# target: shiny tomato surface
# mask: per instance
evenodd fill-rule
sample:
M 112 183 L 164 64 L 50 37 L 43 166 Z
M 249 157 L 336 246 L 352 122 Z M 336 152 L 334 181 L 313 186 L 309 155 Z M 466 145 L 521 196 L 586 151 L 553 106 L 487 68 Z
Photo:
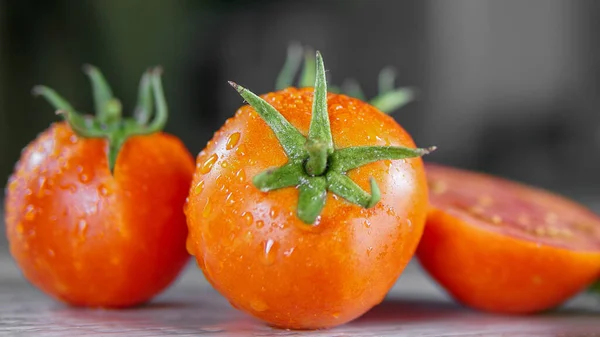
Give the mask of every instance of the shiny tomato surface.
M 383 299 L 412 257 L 422 233 L 427 207 L 427 186 L 421 158 L 378 161 L 349 171 L 348 176 L 365 190 L 369 192 L 369 177 L 374 177 L 381 190 L 381 200 L 373 208 L 365 209 L 329 193 L 324 209 L 314 225 L 306 225 L 297 217 L 298 189 L 291 187 L 263 193 L 253 185 L 252 178 L 266 169 L 283 165 L 288 160 L 274 133 L 249 105 L 239 109 L 234 117 L 228 120 L 197 158 L 197 165 L 186 209 L 189 230 L 188 251 L 195 256 L 208 281 L 236 307 L 275 326 L 298 329 L 322 328 L 342 324 L 360 316 Z M 391 145 L 415 147 L 410 135 L 390 117 L 359 100 L 342 95 L 328 94 L 328 111 L 335 148 L 365 145 Z M 306 136 L 311 119 L 313 89 L 287 89 L 261 96 Z
M 126 141 L 119 154 L 113 176 L 108 170 L 105 139 L 80 139 L 65 122 L 54 124 L 25 148 L 6 189 L 6 226 L 11 253 L 26 279 L 48 295 L 73 305 L 100 307 L 125 307 L 145 302 L 164 289 L 175 279 L 188 259 L 185 247 L 187 232 L 183 207 L 194 168 L 193 158 L 177 138 L 160 132 L 147 136 L 135 136 Z
M 427 163 L 426 169 L 429 182 L 431 206 L 422 240 L 417 253 L 419 260 L 427 272 L 458 301 L 468 306 L 491 312 L 517 314 L 532 313 L 556 307 L 589 285 L 600 276 L 600 218 L 579 204 L 544 190 L 484 174 Z

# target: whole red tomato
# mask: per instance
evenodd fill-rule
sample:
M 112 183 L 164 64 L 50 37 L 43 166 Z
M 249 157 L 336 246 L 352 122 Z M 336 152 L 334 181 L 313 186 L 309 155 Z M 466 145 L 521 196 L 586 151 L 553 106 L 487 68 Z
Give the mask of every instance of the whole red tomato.
M 417 255 L 425 270 L 458 301 L 473 308 L 499 313 L 525 314 L 546 310 L 557 306 L 587 287 L 600 276 L 600 218 L 579 204 L 546 191 L 489 175 L 427 163 L 426 168 L 429 183 L 431 204 L 423 237 L 419 245 Z
M 327 93 L 322 57 L 317 53 L 317 74 L 314 90 L 290 88 L 259 97 L 237 84 L 231 84 L 250 105 L 242 107 L 216 134 L 199 156 L 186 210 L 189 232 L 188 249 L 195 257 L 209 282 L 237 308 L 278 327 L 300 329 L 324 328 L 342 324 L 360 316 L 383 299 L 412 257 L 422 233 L 427 207 L 427 188 L 421 156 L 429 151 L 416 148 L 409 134 L 391 118 L 370 105 L 348 96 Z
M 164 289 L 175 279 L 188 259 L 185 249 L 187 230 L 182 210 L 194 168 L 193 157 L 176 137 L 160 132 L 168 117 L 158 71 L 149 71 L 142 79 L 136 120 L 120 118 L 120 106 L 97 68 L 88 67 L 96 98 L 97 118 L 80 115 L 50 88 L 36 87 L 36 92 L 49 100 L 65 118 L 65 122 L 53 124 L 25 148 L 6 189 L 6 228 L 11 253 L 26 279 L 50 296 L 73 305 L 99 307 L 127 307 L 145 302 Z M 157 115 L 149 122 L 154 97 Z

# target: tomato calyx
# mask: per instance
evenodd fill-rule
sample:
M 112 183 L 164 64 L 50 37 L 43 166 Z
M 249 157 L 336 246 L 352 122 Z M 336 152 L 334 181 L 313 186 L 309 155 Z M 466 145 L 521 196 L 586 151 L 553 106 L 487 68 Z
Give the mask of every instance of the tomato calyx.
M 334 145 L 329 120 L 327 100 L 327 86 L 324 65 L 321 54 L 316 51 L 316 71 L 311 121 L 307 138 L 270 104 L 247 89 L 233 82 L 228 82 L 255 110 L 275 134 L 288 158 L 288 162 L 283 166 L 269 169 L 258 174 L 253 179 L 253 184 L 260 190 L 265 192 L 288 187 L 296 187 L 299 191 L 299 198 L 296 215 L 306 224 L 313 224 L 319 216 L 326 203 L 327 190 L 350 202 L 366 208 L 374 207 L 381 197 L 379 188 L 374 178 L 370 178 L 371 193 L 366 192 L 346 175 L 349 170 L 377 161 L 419 157 L 434 151 L 435 147 L 425 149 L 394 146 L 361 146 L 336 149 Z
M 86 65 L 82 68 L 90 80 L 93 93 L 96 116 L 90 116 L 79 113 L 62 97 L 54 90 L 46 86 L 39 85 L 33 88 L 33 95 L 44 97 L 56 110 L 56 114 L 61 115 L 78 137 L 86 138 L 104 138 L 108 140 L 107 159 L 109 170 L 113 173 L 119 151 L 128 138 L 137 135 L 148 135 L 162 130 L 166 124 L 168 117 L 168 110 L 161 81 L 161 68 L 148 69 L 141 77 L 138 94 L 138 99 L 133 118 L 122 118 L 122 103 L 114 96 L 111 89 L 103 75 L 97 67 Z M 156 113 L 151 121 L 154 105 L 156 105 Z
M 308 87 L 313 85 L 315 78 L 316 59 L 310 47 L 303 47 L 299 44 L 295 42 L 288 45 L 287 55 L 283 66 L 277 78 L 275 85 L 276 89 L 279 90 L 292 86 L 296 75 L 301 65 L 302 61 L 304 61 L 298 83 L 298 87 Z M 396 111 L 400 108 L 415 100 L 417 93 L 415 89 L 410 87 L 403 87 L 395 88 L 394 83 L 396 79 L 396 72 L 393 68 L 388 66 L 381 70 L 378 77 L 378 94 L 367 102 L 372 105 L 385 114 L 390 114 Z M 368 101 L 359 83 L 355 80 L 350 78 L 345 80 L 340 87 L 330 87 L 329 92 L 341 93 L 364 101 Z

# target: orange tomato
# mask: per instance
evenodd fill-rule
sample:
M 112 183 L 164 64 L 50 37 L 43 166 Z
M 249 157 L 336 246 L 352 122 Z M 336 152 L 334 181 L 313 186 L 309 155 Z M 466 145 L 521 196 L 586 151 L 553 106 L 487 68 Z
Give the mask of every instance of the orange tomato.
M 297 185 L 262 192 L 256 186 L 263 171 L 296 161 L 301 163 L 305 158 L 290 159 L 278 133 L 273 131 L 253 106 L 243 106 L 218 132 L 199 155 L 186 209 L 189 231 L 188 248 L 209 281 L 233 306 L 277 327 L 299 329 L 324 328 L 342 324 L 360 316 L 383 299 L 412 257 L 422 233 L 427 205 L 427 186 L 421 159 L 415 154 L 402 160 L 381 160 L 372 162 L 348 171 L 347 176 L 361 188 L 369 188 L 371 176 L 379 184 L 381 199 L 377 203 L 366 208 L 351 203 L 334 193 L 318 194 L 313 199 L 323 196 L 323 209 L 312 223 L 303 218 L 301 206 L 306 179 L 322 177 L 305 173 L 306 166 L 298 166 L 302 177 Z M 322 97 L 326 105 L 323 117 L 328 115 L 335 152 L 346 147 L 367 146 L 390 146 L 414 148 L 414 143 L 409 134 L 390 117 L 385 115 L 367 103 L 343 95 L 327 94 L 308 88 L 303 89 L 289 88 L 261 96 L 264 100 L 248 98 L 246 89 L 233 85 L 254 107 L 266 102 L 310 140 L 313 97 Z M 328 174 L 337 163 L 329 157 L 328 166 L 321 175 Z
M 452 296 L 461 303 L 474 308 L 497 313 L 521 314 L 532 313 L 556 307 L 591 284 L 600 274 L 600 218 L 581 205 L 546 191 L 492 176 L 428 163 L 426 169 L 429 182 L 431 204 L 424 233 L 417 252 L 418 259 L 426 271 Z
M 99 307 L 127 307 L 145 302 L 164 289 L 176 278 L 189 257 L 185 249 L 187 233 L 183 207 L 194 168 L 193 157 L 176 137 L 158 131 L 150 133 L 143 125 L 136 129 L 131 126 L 125 126 L 133 131 L 119 148 L 112 172 L 109 168 L 109 141 L 100 138 L 80 136 L 70 125 L 76 128 L 92 124 L 77 124 L 75 111 L 68 111 L 67 122 L 54 123 L 25 148 L 10 180 L 6 192 L 6 229 L 11 253 L 26 279 L 50 296 L 73 305 Z M 57 104 L 58 108 L 71 108 L 56 100 L 57 95 L 47 88 L 41 88 L 39 92 Z M 144 85 L 149 90 L 148 76 Z M 96 132 L 92 129 L 83 132 Z

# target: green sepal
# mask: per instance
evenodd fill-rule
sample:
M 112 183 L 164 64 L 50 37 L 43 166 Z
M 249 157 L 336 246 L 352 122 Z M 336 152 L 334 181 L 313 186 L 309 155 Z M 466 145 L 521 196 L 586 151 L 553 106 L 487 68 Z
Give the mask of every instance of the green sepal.
M 313 225 L 325 206 L 327 190 L 350 202 L 366 208 L 374 207 L 381 199 L 381 192 L 374 178 L 370 178 L 371 193 L 366 192 L 346 175 L 346 171 L 377 161 L 419 157 L 434 150 L 435 148 L 426 149 L 386 146 L 370 146 L 335 149 L 330 126 L 327 103 L 327 88 L 324 64 L 321 54 L 317 51 L 315 68 L 312 114 L 308 134 L 306 138 L 270 104 L 247 89 L 232 82 L 229 82 L 267 124 L 275 134 L 288 157 L 289 162 L 279 168 L 271 168 L 256 175 L 253 179 L 254 186 L 263 192 L 267 192 L 283 188 L 294 187 L 300 191 L 296 214 L 302 222 Z M 310 62 L 305 63 L 305 68 L 311 67 Z
M 327 190 L 326 188 L 327 184 L 325 177 L 320 176 L 318 177 L 311 177 L 303 181 L 299 186 L 299 198 L 297 212 L 297 216 L 304 222 L 308 224 L 314 223 L 324 207 L 326 202 Z
M 381 196 L 379 188 L 374 178 L 370 178 L 371 194 L 366 192 L 346 175 L 335 171 L 331 171 L 327 173 L 327 189 L 337 195 L 352 203 L 359 205 L 365 208 L 371 208 L 379 201 Z
M 340 172 L 346 172 L 352 169 L 374 162 L 387 159 L 390 160 L 394 160 L 418 157 L 428 154 L 436 149 L 434 146 L 426 149 L 422 148 L 413 148 L 394 146 L 360 146 L 341 149 L 338 150 L 333 153 L 330 159 L 330 166 L 332 170 Z

